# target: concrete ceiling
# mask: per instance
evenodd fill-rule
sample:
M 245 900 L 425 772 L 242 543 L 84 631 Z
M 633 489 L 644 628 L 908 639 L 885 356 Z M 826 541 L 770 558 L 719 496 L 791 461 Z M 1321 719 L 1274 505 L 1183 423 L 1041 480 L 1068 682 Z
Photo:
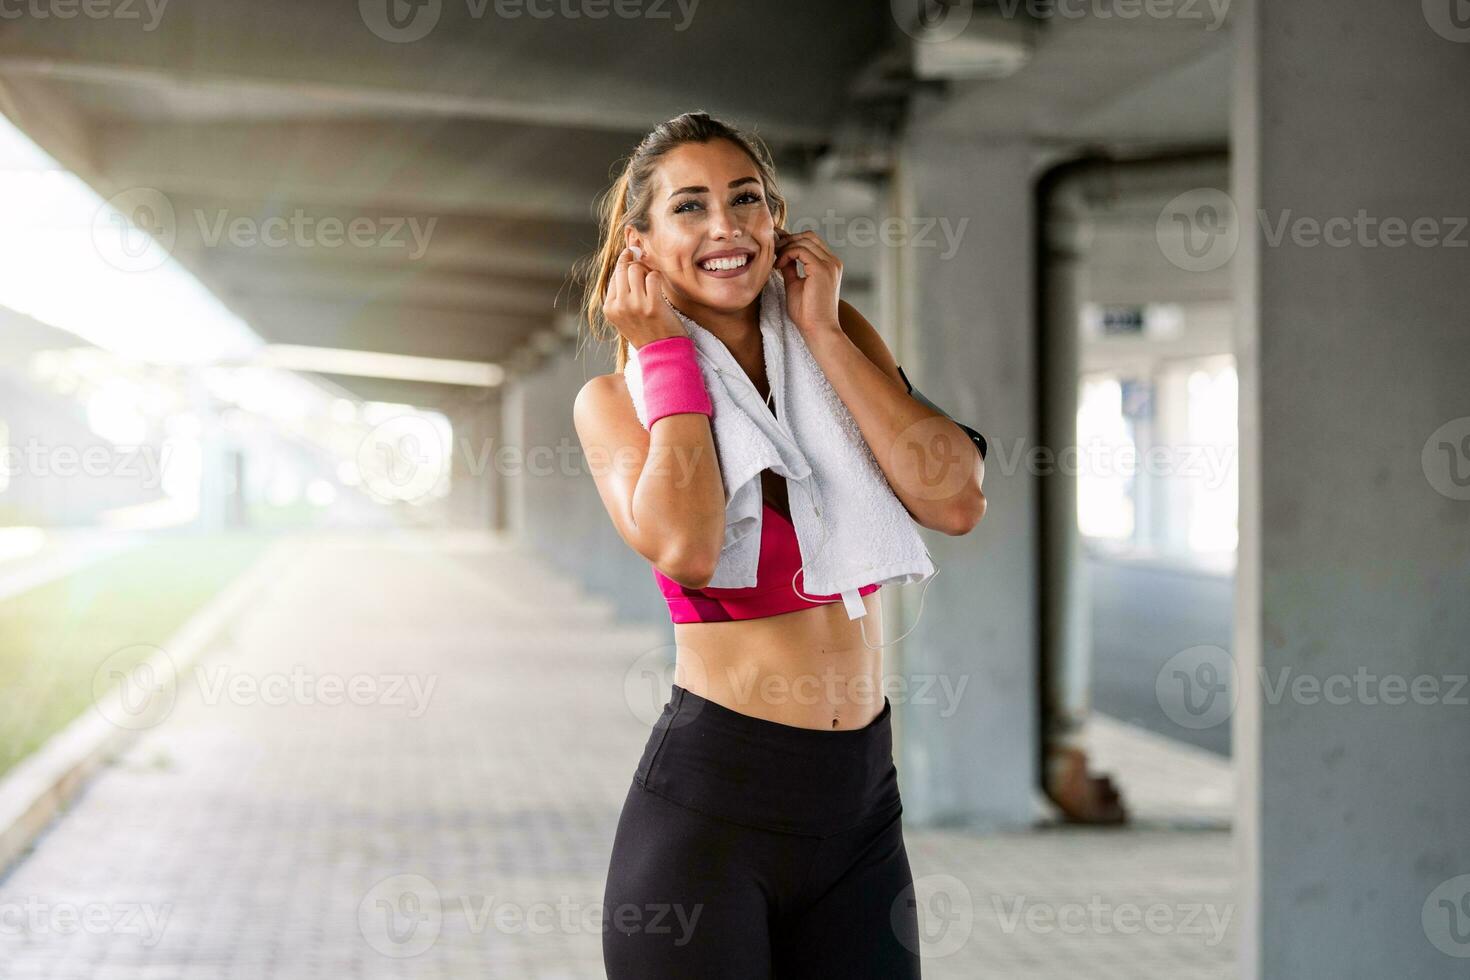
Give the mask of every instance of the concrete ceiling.
M 794 202 L 819 217 L 832 200 L 848 208 L 863 195 L 805 186 L 811 167 L 855 115 L 854 82 L 905 42 L 885 0 L 581 2 L 481 0 L 362 0 L 357 4 L 206 0 L 164 3 L 157 19 L 142 1 L 125 7 L 139 17 L 19 17 L 0 27 L 0 109 L 106 197 L 138 187 L 160 191 L 173 207 L 177 257 L 269 341 L 503 362 L 577 302 L 568 271 L 595 243 L 592 204 L 611 168 L 655 122 L 697 107 L 753 127 L 775 148 Z M 1008 80 L 958 85 L 951 94 L 983 93 L 984 99 L 931 100 L 928 112 L 969 131 L 1027 130 L 1051 140 L 1133 130 L 1143 140 L 1188 129 L 1192 138 L 1221 127 L 1226 94 L 1200 91 L 1216 83 L 1224 34 L 1137 21 L 1072 21 L 1045 25 L 1033 64 Z M 530 16 L 531 9 L 607 10 L 605 19 Z M 271 242 L 249 235 L 271 217 L 295 223 Z M 338 378 L 347 387 L 382 398 L 393 386 Z M 355 241 L 337 241 L 354 220 L 362 231 Z M 406 20 L 386 20 L 388 4 Z

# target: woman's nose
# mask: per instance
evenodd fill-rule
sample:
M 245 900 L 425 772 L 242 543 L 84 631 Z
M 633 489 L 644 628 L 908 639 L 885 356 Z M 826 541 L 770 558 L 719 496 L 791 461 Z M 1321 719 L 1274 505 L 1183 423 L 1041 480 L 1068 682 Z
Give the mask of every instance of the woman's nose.
M 728 238 L 739 237 L 742 233 L 738 222 L 733 214 L 728 210 L 722 207 L 714 209 L 711 213 L 711 233 L 713 237 Z

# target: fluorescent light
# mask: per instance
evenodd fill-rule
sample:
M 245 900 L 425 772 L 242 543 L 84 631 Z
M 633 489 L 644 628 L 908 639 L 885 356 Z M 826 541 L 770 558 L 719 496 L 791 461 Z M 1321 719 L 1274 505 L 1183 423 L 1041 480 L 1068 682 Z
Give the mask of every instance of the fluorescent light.
M 286 370 L 481 387 L 494 387 L 503 383 L 505 371 L 499 364 L 357 350 L 280 344 L 265 345 L 253 360 L 255 365 Z
M 972 11 L 967 7 L 962 15 L 964 22 L 962 29 L 955 33 L 945 24 L 938 35 L 928 36 L 921 31 L 915 35 L 919 42 L 913 46 L 914 72 L 918 78 L 966 80 L 1002 78 L 1017 72 L 1029 62 L 1034 48 L 1032 24 L 1025 18 Z

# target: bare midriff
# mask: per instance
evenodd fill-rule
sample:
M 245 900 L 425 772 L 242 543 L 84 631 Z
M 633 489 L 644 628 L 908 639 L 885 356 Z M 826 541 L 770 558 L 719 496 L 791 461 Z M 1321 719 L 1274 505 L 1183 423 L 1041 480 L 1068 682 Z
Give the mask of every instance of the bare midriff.
M 870 649 L 863 643 L 863 629 L 874 646 L 882 642 L 881 601 L 876 593 L 862 597 L 868 615 L 850 621 L 842 603 L 820 605 L 770 617 L 742 621 L 674 624 L 676 651 L 675 682 L 692 693 L 742 713 L 778 723 L 810 729 L 841 730 L 863 728 L 881 712 L 884 702 L 881 649 Z

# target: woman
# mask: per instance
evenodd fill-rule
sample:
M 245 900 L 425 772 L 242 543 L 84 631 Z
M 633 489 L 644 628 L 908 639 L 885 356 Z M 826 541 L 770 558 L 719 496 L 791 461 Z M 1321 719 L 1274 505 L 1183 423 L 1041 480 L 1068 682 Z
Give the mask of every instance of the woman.
M 661 124 L 640 143 L 601 205 L 602 243 L 588 270 L 585 314 L 594 337 L 617 340 L 616 372 L 590 379 L 575 400 L 574 421 L 589 460 L 600 495 L 620 536 L 651 564 L 674 621 L 676 657 L 674 693 L 650 736 L 619 818 L 604 898 L 604 958 L 609 978 L 919 977 L 918 934 L 891 743 L 891 705 L 883 694 L 878 583 L 860 589 L 867 616 L 850 620 L 839 597 L 804 594 L 784 478 L 766 469 L 761 475 L 765 500 L 757 587 L 708 589 L 723 543 L 726 503 L 706 401 L 688 389 L 644 429 L 623 378 L 627 343 L 637 349 L 648 399 L 658 380 L 698 378 L 689 336 L 675 310 L 716 335 L 768 400 L 758 299 L 771 274 L 784 276 L 788 315 L 858 426 L 895 493 L 918 524 L 953 535 L 968 533 L 984 514 L 982 441 L 916 397 L 877 331 L 839 295 L 842 264 L 814 232 L 789 234 L 770 156 L 758 141 L 700 112 Z

